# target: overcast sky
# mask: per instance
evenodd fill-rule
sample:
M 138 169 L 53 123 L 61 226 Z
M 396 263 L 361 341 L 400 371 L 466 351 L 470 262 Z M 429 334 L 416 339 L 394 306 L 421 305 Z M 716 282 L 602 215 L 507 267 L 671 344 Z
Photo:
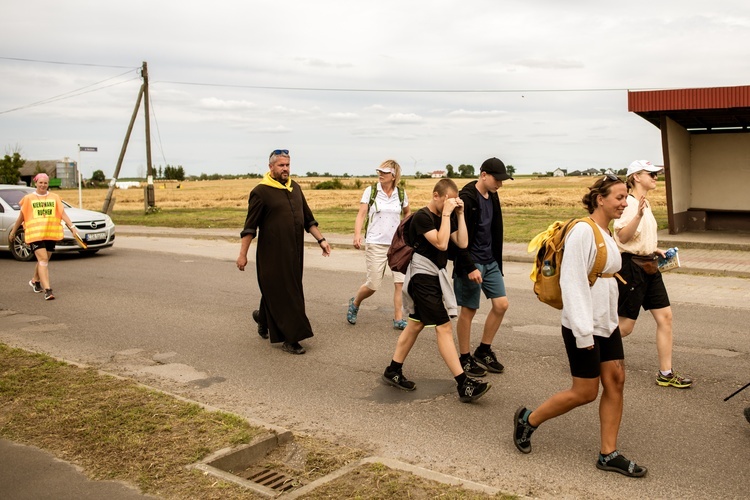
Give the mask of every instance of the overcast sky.
M 137 70 L 144 60 L 149 65 L 153 165 L 182 165 L 187 174 L 266 172 L 269 151 L 279 147 L 291 150 L 293 173 L 371 174 L 383 159 L 397 159 L 407 175 L 467 163 L 477 167 L 488 157 L 497 156 L 523 173 L 556 169 L 622 168 L 637 158 L 663 163 L 659 130 L 627 109 L 627 90 L 750 85 L 750 4 L 747 0 L 567 1 L 436 0 L 196 1 L 5 0 L 0 40 L 0 140 L 5 152 L 18 146 L 27 160 L 79 158 L 78 145 L 99 148 L 97 153 L 80 153 L 81 168 L 87 178 L 97 168 L 112 176 L 142 81 Z M 144 121 L 141 109 L 120 177 L 146 174 Z M 34 105 L 59 96 L 67 98 Z

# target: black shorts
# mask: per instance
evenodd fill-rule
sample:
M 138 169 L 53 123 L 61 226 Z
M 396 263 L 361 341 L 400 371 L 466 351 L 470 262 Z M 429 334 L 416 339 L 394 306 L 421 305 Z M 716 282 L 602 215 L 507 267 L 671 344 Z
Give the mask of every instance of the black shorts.
M 411 277 L 408 286 L 408 291 L 414 302 L 415 313 L 408 315 L 411 319 L 422 322 L 426 326 L 438 326 L 449 322 L 450 318 L 445 308 L 443 301 L 443 295 L 438 276 L 432 276 L 424 274 L 416 274 Z
M 52 240 L 42 240 L 35 242 L 29 244 L 33 252 L 41 248 L 45 249 L 49 252 L 55 251 L 56 241 Z
M 562 334 L 570 366 L 571 375 L 574 377 L 591 379 L 599 377 L 601 373 L 600 364 L 604 362 L 624 359 L 624 353 L 621 334 L 618 326 L 608 338 L 594 335 L 594 349 L 583 349 L 577 347 L 575 337 L 571 329 L 562 326 Z
M 618 281 L 619 296 L 618 301 L 618 315 L 627 318 L 634 320 L 638 318 L 641 306 L 644 310 L 659 309 L 671 306 L 669 299 L 660 271 L 649 276 L 641 267 L 632 262 L 632 253 L 622 253 L 622 269 L 618 272 L 627 284 Z

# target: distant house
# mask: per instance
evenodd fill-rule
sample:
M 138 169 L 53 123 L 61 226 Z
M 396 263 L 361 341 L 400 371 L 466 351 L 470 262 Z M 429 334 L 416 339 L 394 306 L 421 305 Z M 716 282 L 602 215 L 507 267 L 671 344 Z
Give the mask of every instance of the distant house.
M 77 186 L 75 181 L 76 169 L 76 162 L 66 158 L 63 160 L 25 160 L 24 166 L 20 170 L 20 177 L 23 182 L 30 186 L 35 175 L 40 172 L 45 172 L 52 179 L 60 179 L 60 188 L 73 188 Z
M 430 172 L 430 177 L 433 178 L 440 178 L 445 177 L 446 171 L 444 170 L 437 170 Z
M 604 173 L 603 175 L 617 175 L 617 173 L 610 168 L 608 168 Z
M 581 175 L 588 176 L 595 176 L 602 175 L 600 171 L 601 170 L 593 169 L 595 168 L 591 168 L 581 172 Z
M 552 174 L 553 177 L 561 177 L 566 176 L 567 172 L 565 169 L 558 168 L 554 170 Z
M 570 176 L 579 176 L 583 175 L 581 171 L 577 170 L 574 170 L 567 175 Z

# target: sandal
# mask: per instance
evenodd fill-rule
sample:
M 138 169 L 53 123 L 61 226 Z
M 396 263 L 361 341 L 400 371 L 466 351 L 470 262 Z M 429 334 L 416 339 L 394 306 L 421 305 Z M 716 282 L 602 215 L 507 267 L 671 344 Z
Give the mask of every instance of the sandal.
M 596 467 L 601 470 L 618 472 L 629 477 L 641 477 L 645 476 L 647 472 L 647 468 L 639 465 L 623 456 L 619 451 L 615 450 L 615 451 L 606 456 L 600 455 L 599 459 L 597 460 Z

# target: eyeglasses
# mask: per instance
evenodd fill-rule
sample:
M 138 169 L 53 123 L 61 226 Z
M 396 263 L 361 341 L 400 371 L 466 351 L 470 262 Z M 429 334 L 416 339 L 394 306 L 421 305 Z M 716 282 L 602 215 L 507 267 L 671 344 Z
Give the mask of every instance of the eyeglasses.
M 275 149 L 277 150 L 273 150 L 271 154 L 270 153 L 269 158 L 276 155 L 284 155 L 288 156 L 289 154 L 289 150 L 283 149 Z

